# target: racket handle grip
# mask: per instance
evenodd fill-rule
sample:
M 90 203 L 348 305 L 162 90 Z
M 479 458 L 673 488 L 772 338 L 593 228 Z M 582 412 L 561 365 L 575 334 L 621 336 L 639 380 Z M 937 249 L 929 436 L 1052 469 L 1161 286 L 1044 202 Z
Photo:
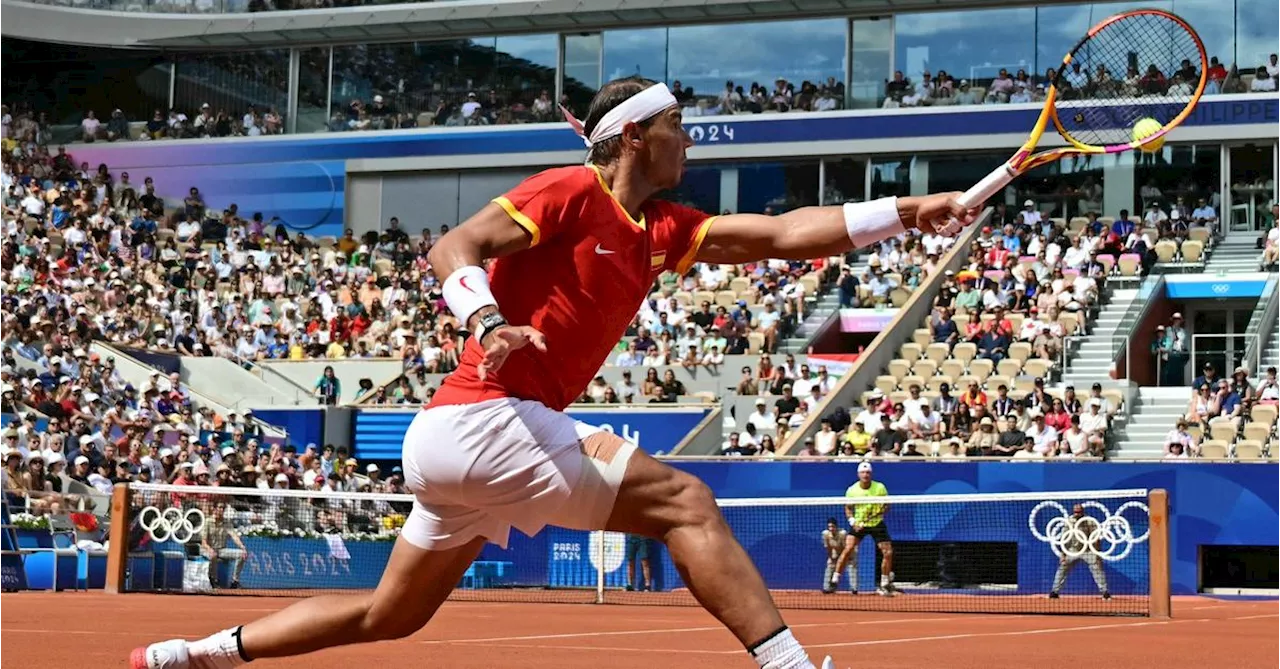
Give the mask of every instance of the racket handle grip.
M 994 170 L 977 184 L 966 191 L 958 198 L 958 203 L 967 208 L 974 208 L 984 203 L 1010 183 L 1016 174 L 1012 167 L 1006 163 Z

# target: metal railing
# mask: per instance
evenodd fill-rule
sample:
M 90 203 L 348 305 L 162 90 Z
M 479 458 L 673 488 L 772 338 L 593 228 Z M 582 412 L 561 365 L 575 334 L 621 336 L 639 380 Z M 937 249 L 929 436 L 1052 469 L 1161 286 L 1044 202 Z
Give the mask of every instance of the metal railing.
M 1266 284 L 1248 323 L 1245 334 L 1246 343 L 1242 363 L 1255 376 L 1260 375 L 1262 354 L 1270 343 L 1269 338 L 1276 336 L 1278 324 L 1280 320 L 1280 281 L 1275 275 L 1271 275 Z
M 1130 344 L 1134 332 L 1156 303 L 1155 297 L 1163 294 L 1166 279 L 1163 275 L 1150 274 L 1139 284 L 1137 296 L 1121 319 L 1112 337 L 1111 346 L 1111 357 L 1113 364 L 1124 358 L 1124 379 L 1129 377 L 1133 352 L 1133 348 Z

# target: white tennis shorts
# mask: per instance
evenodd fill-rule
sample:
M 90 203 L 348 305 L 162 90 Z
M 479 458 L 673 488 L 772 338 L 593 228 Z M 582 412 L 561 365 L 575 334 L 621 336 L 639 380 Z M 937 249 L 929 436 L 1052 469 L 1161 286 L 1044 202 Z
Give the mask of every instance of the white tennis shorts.
M 412 544 L 431 551 L 458 547 L 480 536 L 505 549 L 512 525 L 531 537 L 547 525 L 586 530 L 602 530 L 609 517 L 635 445 L 597 427 L 587 425 L 535 401 L 503 398 L 473 404 L 439 406 L 421 411 L 411 423 L 403 442 L 403 464 L 406 486 L 417 498 L 401 535 Z

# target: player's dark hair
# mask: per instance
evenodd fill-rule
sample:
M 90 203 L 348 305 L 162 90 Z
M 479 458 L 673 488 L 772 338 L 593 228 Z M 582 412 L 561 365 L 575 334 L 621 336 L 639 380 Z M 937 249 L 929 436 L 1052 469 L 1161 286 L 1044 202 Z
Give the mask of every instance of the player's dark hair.
M 585 132 L 588 138 L 607 113 L 625 101 L 657 83 L 652 80 L 637 76 L 633 76 L 611 81 L 603 85 L 591 101 L 587 115 L 583 122 Z M 622 136 L 616 136 L 600 142 L 591 147 L 588 159 L 593 164 L 605 164 L 617 158 L 620 154 Z M 651 118 L 638 124 L 642 127 L 646 127 L 654 120 Z
M 838 524 L 835 518 L 830 516 L 827 520 L 827 524 Z

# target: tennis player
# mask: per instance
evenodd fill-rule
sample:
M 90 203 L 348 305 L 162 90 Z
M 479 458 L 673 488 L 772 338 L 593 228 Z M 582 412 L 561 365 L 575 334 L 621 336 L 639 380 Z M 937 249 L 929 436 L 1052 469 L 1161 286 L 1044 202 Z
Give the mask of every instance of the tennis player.
M 830 587 L 834 589 L 838 582 L 839 575 L 847 565 L 856 565 L 856 556 L 858 545 L 864 537 L 871 536 L 882 555 L 880 584 L 875 592 L 882 596 L 892 596 L 895 592 L 893 568 L 893 549 L 891 539 L 884 522 L 889 504 L 864 503 L 847 505 L 845 509 L 851 532 L 847 534 L 844 547 L 831 578 Z M 858 481 L 847 489 L 846 496 L 852 498 L 862 498 L 888 496 L 887 489 L 882 482 L 873 480 L 873 468 L 871 462 L 863 461 L 857 466 Z M 851 591 L 857 595 L 855 579 Z
M 1069 553 L 1076 556 L 1064 554 L 1060 557 L 1059 563 L 1049 595 L 1049 599 L 1057 599 L 1066 582 L 1068 575 L 1078 562 L 1082 561 L 1086 564 L 1101 595 L 1104 600 L 1111 598 L 1106 576 L 1100 557 L 1091 550 L 1086 550 L 1086 542 L 1080 538 L 1087 537 L 1100 527 L 1100 523 L 1094 518 L 1086 515 L 1082 504 L 1075 504 L 1062 548 L 1064 553 Z M 1098 542 L 1094 542 L 1094 548 L 1098 547 Z
M 661 463 L 615 435 L 581 423 L 562 413 L 595 375 L 663 271 L 686 272 L 695 262 L 738 263 L 768 258 L 801 259 L 839 255 L 914 228 L 931 233 L 954 222 L 971 223 L 975 211 L 958 205 L 958 193 L 801 208 L 776 217 L 748 214 L 713 216 L 652 197 L 680 183 L 691 141 L 676 100 L 665 85 L 629 77 L 604 84 L 591 103 L 585 123 L 564 114 L 589 148 L 588 164 L 547 170 L 526 180 L 441 238 L 428 255 L 449 307 L 470 333 L 458 367 L 409 426 L 403 448 L 404 481 L 417 500 L 373 594 L 313 597 L 252 623 L 196 641 L 171 640 L 133 651 L 133 669 L 224 669 L 256 659 L 299 655 L 335 646 L 407 637 L 428 622 L 487 541 L 505 547 L 512 526 L 532 536 L 546 525 L 644 535 L 663 541 L 696 599 L 738 638 L 761 668 L 812 668 L 810 660 L 783 621 L 761 577 L 726 525 L 707 486 L 692 476 Z M 488 273 L 481 265 L 496 258 Z

